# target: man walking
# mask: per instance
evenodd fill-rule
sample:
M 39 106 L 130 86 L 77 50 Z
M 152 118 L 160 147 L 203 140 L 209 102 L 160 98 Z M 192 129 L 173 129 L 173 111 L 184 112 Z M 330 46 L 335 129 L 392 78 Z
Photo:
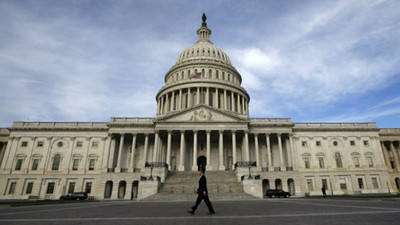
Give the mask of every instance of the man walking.
M 208 208 L 209 212 L 208 214 L 215 214 L 215 212 L 209 199 L 208 194 L 206 177 L 204 175 L 204 171 L 202 168 L 199 172 L 200 176 L 199 182 L 199 186 L 197 190 L 198 197 L 197 198 L 195 205 L 193 206 L 191 211 L 187 210 L 187 212 L 193 215 L 194 215 L 195 212 L 198 206 L 201 202 L 203 199 Z

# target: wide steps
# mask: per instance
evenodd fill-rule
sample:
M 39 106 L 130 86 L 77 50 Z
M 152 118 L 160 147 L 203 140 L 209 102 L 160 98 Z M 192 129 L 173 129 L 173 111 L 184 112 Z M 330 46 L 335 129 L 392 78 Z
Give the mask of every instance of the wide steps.
M 199 173 L 197 172 L 169 172 L 165 182 L 160 187 L 158 193 L 143 200 L 146 201 L 193 201 L 198 197 L 195 193 L 198 187 Z M 210 198 L 217 201 L 222 200 L 245 200 L 258 199 L 243 192 L 241 182 L 237 182 L 236 175 L 233 171 L 209 171 L 205 173 L 207 180 L 207 186 Z

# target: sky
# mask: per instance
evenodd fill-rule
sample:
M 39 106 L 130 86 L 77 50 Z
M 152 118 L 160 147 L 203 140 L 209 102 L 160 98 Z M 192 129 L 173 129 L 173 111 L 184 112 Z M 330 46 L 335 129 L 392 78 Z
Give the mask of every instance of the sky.
M 239 0 L 235 1 L 213 0 L 209 1 L 159 0 L 93 0 L 35 1 L 17 0 L 0 0 L 0 127 L 11 127 L 14 121 L 108 122 L 111 117 L 156 117 L 156 94 L 163 87 L 165 74 L 174 64 L 181 51 L 198 41 L 196 31 L 201 25 L 202 12 L 206 13 L 208 27 L 212 30 L 211 41 L 229 55 L 233 65 L 243 77 L 242 85 L 250 95 L 250 118 L 291 118 L 292 122 L 375 122 L 379 128 L 400 128 L 400 1 L 392 0 L 294 1 Z

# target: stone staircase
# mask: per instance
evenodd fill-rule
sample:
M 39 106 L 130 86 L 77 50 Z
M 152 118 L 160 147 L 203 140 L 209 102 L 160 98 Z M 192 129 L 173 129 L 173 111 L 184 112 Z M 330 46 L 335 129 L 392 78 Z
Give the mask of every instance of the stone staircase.
M 198 187 L 199 173 L 197 172 L 168 172 L 165 182 L 161 184 L 158 193 L 142 200 L 143 201 L 195 201 L 197 197 L 195 193 Z M 207 180 L 207 186 L 209 193 L 210 201 L 237 200 L 248 200 L 257 199 L 257 198 L 248 194 L 243 192 L 241 182 L 238 182 L 234 171 L 207 171 L 206 174 Z

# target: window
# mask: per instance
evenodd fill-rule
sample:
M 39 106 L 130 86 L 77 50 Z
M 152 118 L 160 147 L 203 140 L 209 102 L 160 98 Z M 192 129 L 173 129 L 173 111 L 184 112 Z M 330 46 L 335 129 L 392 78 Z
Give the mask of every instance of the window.
M 33 162 L 31 170 L 33 170 L 33 171 L 37 170 L 39 162 L 39 159 L 34 159 Z
M 59 168 L 60 163 L 61 159 L 61 156 L 58 154 L 57 153 L 54 157 L 53 161 L 52 170 L 58 170 Z M 61 143 L 63 142 L 58 142 Z
M 49 184 L 48 182 L 47 191 L 46 189 L 46 194 L 53 194 L 54 192 L 55 183 L 54 182 L 50 182 Z
M 356 168 L 359 168 L 360 166 L 359 162 L 359 158 L 360 157 L 356 156 L 351 157 L 353 158 L 353 161 Z
M 316 141 L 316 146 L 321 146 L 321 141 Z
M 93 141 L 92 143 L 92 147 L 95 148 L 97 148 L 99 143 L 98 141 Z M 175 102 L 176 102 L 176 101 L 175 100 Z
M 73 193 L 75 189 L 75 182 L 70 182 L 69 185 L 68 189 L 68 193 Z
M 10 188 L 8 194 L 14 194 L 15 192 L 17 182 L 16 184 L 16 182 L 12 182 L 10 185 Z
M 330 189 L 328 187 L 327 179 L 322 179 L 322 186 L 325 187 L 326 190 Z
M 89 164 L 89 170 L 94 170 L 95 165 L 95 161 L 97 160 L 93 159 L 90 159 Z
M 307 179 L 307 184 L 308 190 L 309 192 L 314 191 L 312 179 Z
M 337 141 L 333 141 L 333 145 L 336 146 L 338 145 L 338 142 Z
M 38 147 L 43 147 L 44 144 L 43 141 L 38 141 L 37 146 Z
M 321 155 L 319 158 L 318 156 L 319 162 L 319 166 L 320 168 L 324 168 L 325 167 L 324 164 L 324 159 Z
M 340 153 L 335 153 L 335 157 L 336 163 L 337 168 L 342 168 L 343 166 L 342 165 L 342 161 Z
M 310 168 L 310 159 L 307 157 L 304 158 L 305 168 L 308 169 Z
M 85 192 L 89 194 L 90 192 L 91 194 L 92 182 L 88 182 L 86 183 Z
M 62 143 L 61 141 L 57 143 L 58 148 L 59 147 L 62 147 L 63 145 L 63 141 Z
M 306 141 L 302 141 L 302 146 L 305 147 L 307 146 L 307 142 Z
M 374 189 L 378 189 L 379 188 L 378 181 L 376 177 L 373 177 L 372 179 L 373 187 Z
M 360 189 L 364 189 L 363 180 L 362 178 L 358 178 L 358 185 Z
M 77 141 L 76 147 L 82 147 L 83 143 L 82 141 Z
M 367 158 L 368 164 L 370 168 L 373 167 L 373 161 L 372 156 L 367 156 Z
M 78 170 L 79 163 L 79 159 L 74 159 L 73 162 L 73 166 L 72 170 Z
M 340 183 L 340 189 L 342 190 L 346 190 L 347 188 L 345 181 L 342 183 Z
M 365 146 L 369 146 L 369 142 L 366 140 L 363 141 L 364 145 Z
M 353 140 L 351 140 L 350 143 L 351 146 L 355 146 L 355 141 Z
M 21 147 L 27 147 L 28 142 L 27 141 L 23 141 L 21 144 Z
M 31 194 L 32 192 L 33 186 L 33 182 L 29 182 L 27 185 L 26 194 Z
M 17 161 L 16 165 L 15 170 L 21 170 L 22 164 L 23 163 L 23 159 L 17 159 Z

